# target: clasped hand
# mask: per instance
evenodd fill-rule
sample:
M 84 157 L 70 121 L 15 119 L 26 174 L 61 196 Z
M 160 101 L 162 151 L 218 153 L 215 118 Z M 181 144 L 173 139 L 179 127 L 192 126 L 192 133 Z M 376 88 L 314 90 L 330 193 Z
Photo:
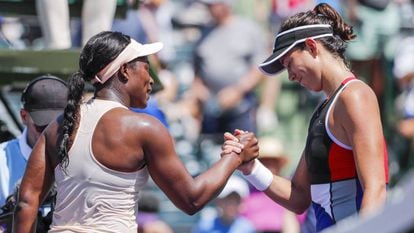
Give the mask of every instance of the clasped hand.
M 242 166 L 249 164 L 248 163 L 258 157 L 259 151 L 258 141 L 256 137 L 253 133 L 236 129 L 233 135 L 227 132 L 223 135 L 225 140 L 223 144 L 222 149 L 221 156 L 223 156 L 234 153 L 238 155 L 242 161 L 242 165 L 238 168 L 241 169 Z

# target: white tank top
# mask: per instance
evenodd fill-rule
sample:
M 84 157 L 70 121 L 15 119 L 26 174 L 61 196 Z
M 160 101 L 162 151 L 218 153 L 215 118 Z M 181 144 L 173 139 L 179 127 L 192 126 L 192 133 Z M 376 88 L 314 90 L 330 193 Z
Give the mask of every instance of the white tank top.
M 105 113 L 114 108 L 127 108 L 117 102 L 94 99 L 80 106 L 80 124 L 75 137 L 72 147 L 68 153 L 69 157 L 69 163 L 65 174 L 58 165 L 55 169 L 55 179 L 57 187 L 57 193 L 56 206 L 53 215 L 53 221 L 50 232 L 84 232 L 93 233 L 112 232 L 137 233 L 136 214 L 138 207 L 138 193 L 148 181 L 148 172 L 146 167 L 136 172 L 122 172 L 113 170 L 108 168 L 95 159 L 93 154 L 91 144 L 93 133 L 98 122 Z

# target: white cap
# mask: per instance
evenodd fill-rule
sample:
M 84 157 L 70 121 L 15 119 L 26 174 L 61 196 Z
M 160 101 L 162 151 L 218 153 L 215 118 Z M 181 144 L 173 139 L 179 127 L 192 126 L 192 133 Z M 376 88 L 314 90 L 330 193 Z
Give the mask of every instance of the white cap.
M 249 195 L 249 187 L 247 183 L 247 182 L 242 178 L 238 176 L 234 175 L 230 177 L 227 183 L 222 191 L 219 195 L 218 198 L 224 198 L 231 194 L 231 193 L 235 192 L 240 195 L 241 198 L 245 197 Z
M 131 38 L 131 41 L 121 53 L 111 62 L 107 65 L 95 75 L 95 78 L 91 80 L 92 84 L 98 82 L 103 84 L 116 73 L 123 64 L 131 61 L 138 57 L 144 57 L 159 52 L 163 47 L 163 43 L 159 42 L 148 44 L 142 44 L 138 42 Z

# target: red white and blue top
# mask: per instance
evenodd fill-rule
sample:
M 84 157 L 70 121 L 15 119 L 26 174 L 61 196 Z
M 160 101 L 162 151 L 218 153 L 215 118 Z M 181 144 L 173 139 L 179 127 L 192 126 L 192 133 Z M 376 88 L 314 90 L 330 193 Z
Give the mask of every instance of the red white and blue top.
M 315 211 L 316 221 L 316 230 L 320 231 L 334 224 L 338 221 L 349 216 L 359 212 L 363 195 L 363 191 L 357 175 L 354 159 L 352 147 L 341 142 L 331 133 L 328 123 L 328 117 L 338 97 L 348 84 L 359 80 L 353 77 L 344 80 L 331 98 L 327 99 L 317 107 L 311 119 L 308 131 L 308 135 L 305 150 L 305 156 L 310 177 L 312 204 Z M 388 158 L 385 140 L 384 144 L 379 146 L 383 147 L 384 157 L 385 180 L 388 182 Z

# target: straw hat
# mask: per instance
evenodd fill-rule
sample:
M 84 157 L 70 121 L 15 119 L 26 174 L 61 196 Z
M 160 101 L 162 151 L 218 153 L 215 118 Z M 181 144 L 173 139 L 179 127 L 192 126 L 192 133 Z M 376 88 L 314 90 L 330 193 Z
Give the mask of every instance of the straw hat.
M 274 159 L 279 161 L 280 162 L 280 166 L 282 167 L 287 164 L 288 160 L 288 156 L 287 156 L 282 144 L 278 139 L 269 136 L 265 136 L 258 139 L 259 143 L 259 159 Z

